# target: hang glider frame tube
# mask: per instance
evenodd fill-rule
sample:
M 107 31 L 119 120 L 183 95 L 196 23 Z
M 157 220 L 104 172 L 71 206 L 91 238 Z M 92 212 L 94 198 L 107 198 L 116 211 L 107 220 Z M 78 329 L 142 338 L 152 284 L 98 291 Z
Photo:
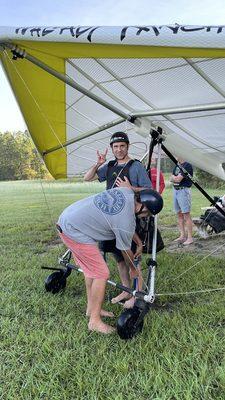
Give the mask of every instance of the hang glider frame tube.
M 220 102 L 222 103 L 214 103 L 204 104 L 192 106 L 179 107 L 169 108 L 154 110 L 139 112 L 130 114 L 131 117 L 136 118 L 152 116 L 174 114 L 178 114 L 182 113 L 208 111 L 225 109 L 225 102 Z
M 44 156 L 50 153 L 66 147 L 79 141 L 85 138 L 87 138 L 96 134 L 102 131 L 115 126 L 123 122 L 124 122 L 125 119 L 124 118 L 120 118 L 118 119 L 113 121 L 109 123 L 103 125 L 93 130 L 87 132 L 81 135 L 77 136 L 77 137 L 66 142 L 57 146 L 50 148 L 47 150 L 42 152 L 42 156 Z

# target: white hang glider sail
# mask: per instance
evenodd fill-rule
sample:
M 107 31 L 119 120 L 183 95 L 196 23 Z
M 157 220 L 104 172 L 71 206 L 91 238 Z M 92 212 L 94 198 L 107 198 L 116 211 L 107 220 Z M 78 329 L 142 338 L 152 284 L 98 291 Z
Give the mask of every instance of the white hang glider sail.
M 142 158 L 146 152 L 150 139 L 149 134 L 151 127 L 160 126 L 165 133 L 165 145 L 172 153 L 225 180 L 225 173 L 222 165 L 225 161 L 225 26 L 189 26 L 169 25 L 165 26 L 82 27 L 22 27 L 18 28 L 4 27 L 0 28 L 0 60 L 11 85 L 31 135 L 51 174 L 56 178 L 72 177 L 87 170 L 96 159 L 96 150 L 104 150 L 108 146 L 110 134 L 119 130 L 125 130 L 130 135 L 132 156 Z

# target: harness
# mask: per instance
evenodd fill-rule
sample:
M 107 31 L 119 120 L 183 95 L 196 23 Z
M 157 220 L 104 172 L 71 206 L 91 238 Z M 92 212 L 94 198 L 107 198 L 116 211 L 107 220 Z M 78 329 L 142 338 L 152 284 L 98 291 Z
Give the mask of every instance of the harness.
M 136 231 L 141 240 L 143 244 L 143 253 L 151 254 L 152 250 L 152 244 L 154 228 L 154 219 L 151 217 L 144 218 L 136 218 Z M 131 166 L 135 161 L 140 162 L 139 160 L 130 160 L 124 165 L 119 165 L 116 159 L 115 160 L 109 161 L 107 170 L 106 175 L 107 190 L 113 188 L 115 185 L 116 180 L 119 176 L 123 180 L 125 176 L 130 182 L 130 178 L 129 171 Z M 164 248 L 164 244 L 159 230 L 157 230 L 157 246 L 156 251 L 158 252 Z
M 106 180 L 107 184 L 106 188 L 107 190 L 113 188 L 115 185 L 116 180 L 119 176 L 123 180 L 125 176 L 130 182 L 130 178 L 129 171 L 131 166 L 135 161 L 140 162 L 139 160 L 130 160 L 124 165 L 119 165 L 116 159 L 115 160 L 109 161 L 107 170 L 106 175 Z

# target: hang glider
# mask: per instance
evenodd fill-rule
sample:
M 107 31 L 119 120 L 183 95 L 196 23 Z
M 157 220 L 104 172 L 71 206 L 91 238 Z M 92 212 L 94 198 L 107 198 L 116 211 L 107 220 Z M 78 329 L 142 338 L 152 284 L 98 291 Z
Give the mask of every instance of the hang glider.
M 146 154 L 150 139 L 149 134 L 152 127 L 159 126 L 163 129 L 166 147 L 174 154 L 187 160 L 202 169 L 225 180 L 223 165 L 225 160 L 225 61 L 224 26 L 191 26 L 169 25 L 165 26 L 84 27 L 0 27 L 0 60 L 15 95 L 31 136 L 49 171 L 56 179 L 74 176 L 85 172 L 96 159 L 96 150 L 104 151 L 108 146 L 110 134 L 119 130 L 127 131 L 132 142 L 131 151 L 132 156 L 140 159 Z

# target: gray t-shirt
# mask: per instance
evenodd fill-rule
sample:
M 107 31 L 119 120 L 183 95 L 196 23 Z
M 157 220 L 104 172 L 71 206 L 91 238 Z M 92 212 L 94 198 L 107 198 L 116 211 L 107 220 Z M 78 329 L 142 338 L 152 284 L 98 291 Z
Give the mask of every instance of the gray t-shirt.
M 152 185 L 150 179 L 144 165 L 137 161 L 134 161 L 131 166 L 130 165 L 129 172 L 130 182 L 132 186 L 137 187 L 141 187 L 152 188 Z M 102 167 L 97 170 L 97 173 L 99 181 L 102 182 L 106 180 L 107 178 L 107 172 L 108 164 L 104 164 Z M 122 164 L 119 165 L 122 166 Z M 126 165 L 125 163 L 124 166 Z
M 74 203 L 65 209 L 59 217 L 58 222 L 64 234 L 75 241 L 81 243 L 95 243 L 100 241 L 116 239 L 116 247 L 121 250 L 126 250 L 130 248 L 136 225 L 135 219 L 134 200 L 134 194 L 132 190 L 127 188 L 114 188 L 86 198 Z

